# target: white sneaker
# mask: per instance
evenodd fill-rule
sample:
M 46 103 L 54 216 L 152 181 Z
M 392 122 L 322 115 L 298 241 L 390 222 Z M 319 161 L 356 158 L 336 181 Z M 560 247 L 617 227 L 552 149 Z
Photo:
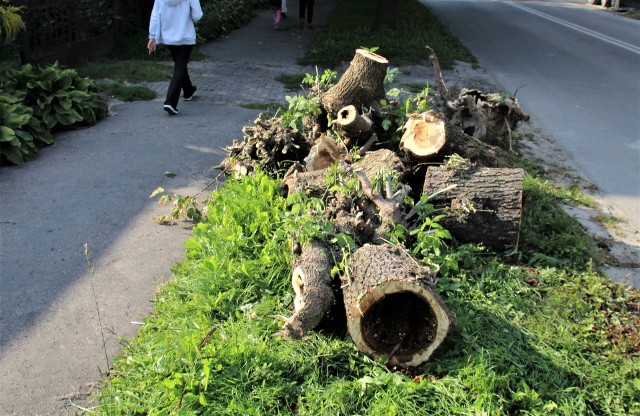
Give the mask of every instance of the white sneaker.
M 178 110 L 172 106 L 167 104 L 165 104 L 163 108 L 164 108 L 164 112 L 165 111 L 170 115 L 175 115 L 179 114 Z
M 197 87 L 194 86 L 192 93 L 189 95 L 184 95 L 183 98 L 184 101 L 190 101 L 195 97 L 196 93 Z

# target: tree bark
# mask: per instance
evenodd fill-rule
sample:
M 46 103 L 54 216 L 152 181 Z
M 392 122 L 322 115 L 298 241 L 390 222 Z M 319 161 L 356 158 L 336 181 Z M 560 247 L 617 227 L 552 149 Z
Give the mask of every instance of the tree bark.
M 421 266 L 402 248 L 386 244 L 364 246 L 355 251 L 350 259 L 349 274 L 343 278 L 343 294 L 347 316 L 347 323 L 349 332 L 358 349 L 377 358 L 388 356 L 388 365 L 416 366 L 426 362 L 445 339 L 453 323 L 453 317 L 437 293 L 430 287 L 435 281 L 433 271 Z
M 423 191 L 429 197 L 428 201 L 444 211 L 447 216 L 441 223 L 458 241 L 464 242 L 483 243 L 490 247 L 501 250 L 514 249 L 518 247 L 522 207 L 524 169 L 492 168 L 482 168 L 460 169 L 441 167 L 429 167 L 427 171 Z M 455 184 L 455 188 L 438 194 L 435 193 Z
M 446 140 L 445 122 L 443 118 L 431 110 L 421 114 L 411 115 L 405 126 L 405 132 L 401 138 L 400 149 L 411 157 L 414 161 L 423 162 L 428 160 L 430 156 L 437 154 L 444 145 Z
M 338 148 L 334 138 L 326 134 L 322 134 L 316 141 L 316 143 L 311 148 L 308 155 L 304 159 L 307 171 L 316 171 L 326 169 L 337 161 L 342 160 L 342 156 Z
M 339 110 L 335 123 L 338 130 L 343 132 L 347 137 L 357 139 L 361 137 L 369 137 L 371 133 L 373 122 L 368 116 L 359 114 L 355 106 L 349 105 Z
M 384 89 L 384 80 L 387 72 L 388 62 L 384 57 L 362 49 L 358 49 L 350 65 L 338 82 L 320 97 L 324 108 L 331 117 L 335 119 L 339 110 L 351 104 L 361 112 L 363 107 L 372 107 L 379 111 L 381 100 L 386 98 L 386 93 Z
M 328 248 L 321 242 L 314 240 L 310 245 L 304 248 L 301 255 L 294 263 L 294 268 L 292 274 L 292 284 L 295 294 L 293 315 L 289 318 L 284 318 L 281 335 L 293 338 L 300 338 L 317 326 L 336 300 L 333 292 L 330 273 L 332 268 L 331 258 Z
M 445 144 L 438 154 L 443 155 L 451 155 L 456 154 L 468 160 L 475 165 L 486 167 L 505 167 L 512 158 L 508 152 L 499 147 L 490 145 L 474 138 L 463 132 L 460 128 L 449 123 L 445 124 L 446 138 Z

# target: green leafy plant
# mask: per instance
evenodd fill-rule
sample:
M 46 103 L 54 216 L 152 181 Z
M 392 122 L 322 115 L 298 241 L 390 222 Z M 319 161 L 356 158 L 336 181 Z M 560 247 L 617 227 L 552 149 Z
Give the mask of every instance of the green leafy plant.
M 399 140 L 399 136 L 402 132 L 410 114 L 419 114 L 429 109 L 429 93 L 430 89 L 428 85 L 415 95 L 398 88 L 393 88 L 387 92 L 387 96 L 391 98 L 390 102 L 386 100 L 381 100 L 381 105 L 383 117 L 382 126 L 384 130 L 392 133 L 392 140 Z
M 12 95 L 0 95 L 0 164 L 6 163 L 17 164 L 33 159 L 37 156 L 37 146 L 42 146 L 51 144 L 53 140 L 50 132 L 38 118 L 34 117 L 32 109 L 22 104 L 22 99 Z
M 22 6 L 18 7 L 11 4 L 9 0 L 0 0 L 0 39 L 11 40 L 15 39 L 18 33 L 26 27 L 20 13 L 23 8 Z
M 307 73 L 303 79 L 301 84 L 305 84 L 315 88 L 316 93 L 327 90 L 333 85 L 334 85 L 337 79 L 337 72 L 331 69 L 327 69 L 320 75 L 317 66 L 316 68 L 316 74 L 314 75 Z
M 168 215 L 161 215 L 154 218 L 154 221 L 163 224 L 175 224 L 176 220 L 186 219 L 196 223 L 200 222 L 203 217 L 203 212 L 200 208 L 196 197 L 189 195 L 185 196 L 175 193 L 165 193 L 165 188 L 159 187 L 150 194 L 149 198 L 153 198 L 159 195 L 158 204 L 164 207 L 165 205 L 170 204 L 172 207 Z
M 319 98 L 315 96 L 306 97 L 302 95 L 298 95 L 294 96 L 286 96 L 285 98 L 288 104 L 288 107 L 280 116 L 283 125 L 302 132 L 304 129 L 304 121 L 305 117 L 316 116 L 321 113 L 321 108 Z
M 74 69 L 62 69 L 56 64 L 40 69 L 35 69 L 30 65 L 25 65 L 19 70 L 8 70 L 3 87 L 10 91 L 24 91 L 23 103 L 33 109 L 34 116 L 42 120 L 48 129 L 53 130 L 57 128 L 88 125 L 92 124 L 106 116 L 108 111 L 106 103 L 100 96 L 94 81 L 79 76 Z

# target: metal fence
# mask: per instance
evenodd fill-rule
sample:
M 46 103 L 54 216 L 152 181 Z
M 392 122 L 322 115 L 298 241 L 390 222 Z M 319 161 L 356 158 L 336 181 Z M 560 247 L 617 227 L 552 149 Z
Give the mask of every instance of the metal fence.
M 27 29 L 23 34 L 21 43 L 22 51 L 22 60 L 26 62 L 69 61 L 75 61 L 84 57 L 94 57 L 106 54 L 112 49 L 115 44 L 116 31 L 118 24 L 117 18 L 120 0 L 31 0 L 14 2 L 25 7 L 23 16 Z

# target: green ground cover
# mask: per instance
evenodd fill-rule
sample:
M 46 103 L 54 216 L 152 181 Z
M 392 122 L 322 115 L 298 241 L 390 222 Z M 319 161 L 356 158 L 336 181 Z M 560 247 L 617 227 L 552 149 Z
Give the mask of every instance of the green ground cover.
M 441 268 L 438 290 L 457 317 L 456 331 L 432 361 L 415 369 L 396 371 L 359 353 L 348 337 L 338 330 L 315 331 L 299 342 L 275 337 L 281 323 L 273 316 L 290 314 L 293 293 L 289 285 L 292 235 L 300 239 L 322 232 L 321 205 L 298 194 L 287 201 L 280 193 L 279 181 L 260 175 L 230 181 L 208 198 L 206 219 L 194 228 L 193 237 L 186 242 L 187 258 L 173 269 L 175 279 L 157 293 L 155 313 L 145 321 L 138 338 L 130 340 L 104 388 L 99 412 L 106 414 L 207 414 L 392 415 L 511 414 L 620 415 L 639 412 L 640 370 L 638 333 L 628 330 L 638 324 L 639 294 L 611 283 L 591 267 L 593 251 L 576 223 L 558 208 L 559 200 L 546 191 L 547 183 L 528 176 L 525 186 L 524 249 L 518 262 L 473 245 L 457 245 L 450 241 L 417 240 L 413 242 L 417 257 Z M 563 229 L 562 237 L 555 241 L 552 230 Z

